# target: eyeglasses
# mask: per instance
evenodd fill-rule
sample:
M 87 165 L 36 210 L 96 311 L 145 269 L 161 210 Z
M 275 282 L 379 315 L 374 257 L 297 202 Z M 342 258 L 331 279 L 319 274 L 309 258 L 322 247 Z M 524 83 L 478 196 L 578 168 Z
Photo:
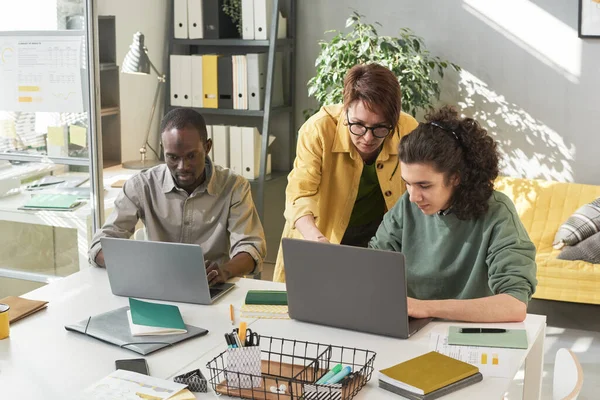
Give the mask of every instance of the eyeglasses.
M 378 125 L 371 127 L 366 126 L 360 123 L 353 123 L 349 121 L 348 110 L 347 113 L 347 122 L 350 133 L 357 136 L 361 136 L 365 135 L 370 129 L 372 133 L 376 138 L 385 138 L 390 134 L 393 129 L 393 127 L 386 125 Z

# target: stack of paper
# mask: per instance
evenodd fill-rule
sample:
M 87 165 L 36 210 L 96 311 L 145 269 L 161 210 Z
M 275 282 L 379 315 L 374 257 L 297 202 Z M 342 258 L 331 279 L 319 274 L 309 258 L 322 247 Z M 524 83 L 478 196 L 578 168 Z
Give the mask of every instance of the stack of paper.
M 183 334 L 188 332 L 180 312 L 177 306 L 155 303 L 146 302 L 130 298 L 129 301 L 130 305 L 130 309 L 127 313 L 131 332 L 133 336 L 162 335 Z
M 436 352 L 430 352 L 383 370 L 379 371 L 379 387 L 410 399 L 420 399 L 427 400 L 436 398 L 482 380 L 482 376 L 477 367 Z
M 112 399 L 135 400 L 146 399 L 161 400 L 191 398 L 189 397 L 178 397 L 186 389 L 185 385 L 133 372 L 122 370 L 116 370 L 106 377 L 87 388 L 78 398 L 83 400 L 98 399 Z
M 258 305 L 244 304 L 241 308 L 241 318 L 253 318 L 276 319 L 289 319 L 288 306 L 280 305 Z

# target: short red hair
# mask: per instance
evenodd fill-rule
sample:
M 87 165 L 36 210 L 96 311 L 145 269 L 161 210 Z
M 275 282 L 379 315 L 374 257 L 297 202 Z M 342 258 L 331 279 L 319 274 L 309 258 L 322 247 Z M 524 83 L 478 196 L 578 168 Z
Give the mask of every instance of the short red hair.
M 344 108 L 348 109 L 351 104 L 358 100 L 362 101 L 367 109 L 382 115 L 386 122 L 395 127 L 400 117 L 401 109 L 401 92 L 400 85 L 396 76 L 387 68 L 378 64 L 362 64 L 356 65 L 349 70 L 344 78 L 343 97 Z

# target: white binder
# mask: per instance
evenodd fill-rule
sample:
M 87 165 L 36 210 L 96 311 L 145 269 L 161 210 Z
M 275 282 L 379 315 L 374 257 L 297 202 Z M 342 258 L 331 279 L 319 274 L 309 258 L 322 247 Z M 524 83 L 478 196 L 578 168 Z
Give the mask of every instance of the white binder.
M 273 0 L 254 0 L 254 40 L 265 40 L 269 39 L 270 35 L 271 20 L 273 11 Z M 285 38 L 287 35 L 287 20 L 282 16 L 281 12 L 278 12 L 278 27 L 277 38 Z M 243 14 L 243 7 L 242 12 Z
M 232 56 L 234 84 L 233 87 L 234 105 L 234 109 L 240 109 L 244 110 L 248 109 L 248 82 L 247 61 L 247 57 L 244 55 L 239 55 L 237 56 Z
M 243 175 L 242 146 L 242 127 L 234 126 L 230 126 L 229 159 L 229 168 L 239 175 Z
M 270 20 L 272 14 L 273 4 L 273 0 L 254 0 L 254 40 L 268 40 L 268 35 Z
M 255 40 L 254 25 L 254 0 L 241 0 L 241 4 L 242 10 L 241 14 L 242 20 L 242 38 L 245 40 Z
M 213 145 L 213 157 L 214 164 L 219 165 L 226 168 L 229 168 L 229 154 L 230 150 L 229 141 L 229 127 L 221 125 L 212 125 Z
M 187 0 L 174 0 L 174 37 L 178 39 L 188 39 L 188 5 Z
M 192 107 L 192 56 L 186 55 L 181 55 L 179 63 L 180 69 L 180 76 L 179 80 L 180 84 L 180 89 L 182 93 L 181 100 L 181 106 L 188 107 Z
M 253 127 L 242 127 L 242 176 L 247 179 L 256 179 L 259 177 L 260 167 L 261 145 L 261 136 L 257 128 Z
M 181 65 L 180 58 L 183 56 L 177 55 L 170 55 L 170 80 L 169 78 L 171 95 L 170 98 L 170 104 L 173 106 L 181 106 L 182 92 L 180 79 L 181 73 Z
M 203 88 L 202 84 L 203 80 L 202 67 L 202 55 L 191 55 L 191 85 L 192 107 L 199 108 L 203 107 Z
M 258 54 L 247 54 L 247 61 L 248 109 L 251 110 L 261 110 L 263 106 L 263 101 L 266 79 L 266 53 L 260 53 Z
M 188 14 L 188 23 L 189 39 L 203 39 L 203 26 L 202 3 L 203 0 L 187 0 Z

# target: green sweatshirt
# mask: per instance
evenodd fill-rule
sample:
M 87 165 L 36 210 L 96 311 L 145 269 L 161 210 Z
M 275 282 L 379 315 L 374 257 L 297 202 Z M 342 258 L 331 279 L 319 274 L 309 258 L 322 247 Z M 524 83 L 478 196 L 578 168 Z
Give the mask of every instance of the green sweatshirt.
M 376 234 L 368 244 L 372 248 L 401 252 L 405 254 L 408 296 L 419 299 L 474 299 L 504 293 L 509 294 L 527 304 L 535 290 L 537 282 L 536 277 L 535 248 L 521 222 L 512 201 L 501 192 L 494 191 L 488 202 L 490 207 L 484 216 L 474 220 L 459 220 L 454 214 L 426 216 L 409 200 L 408 193 L 404 194 L 391 210 L 387 212 Z

